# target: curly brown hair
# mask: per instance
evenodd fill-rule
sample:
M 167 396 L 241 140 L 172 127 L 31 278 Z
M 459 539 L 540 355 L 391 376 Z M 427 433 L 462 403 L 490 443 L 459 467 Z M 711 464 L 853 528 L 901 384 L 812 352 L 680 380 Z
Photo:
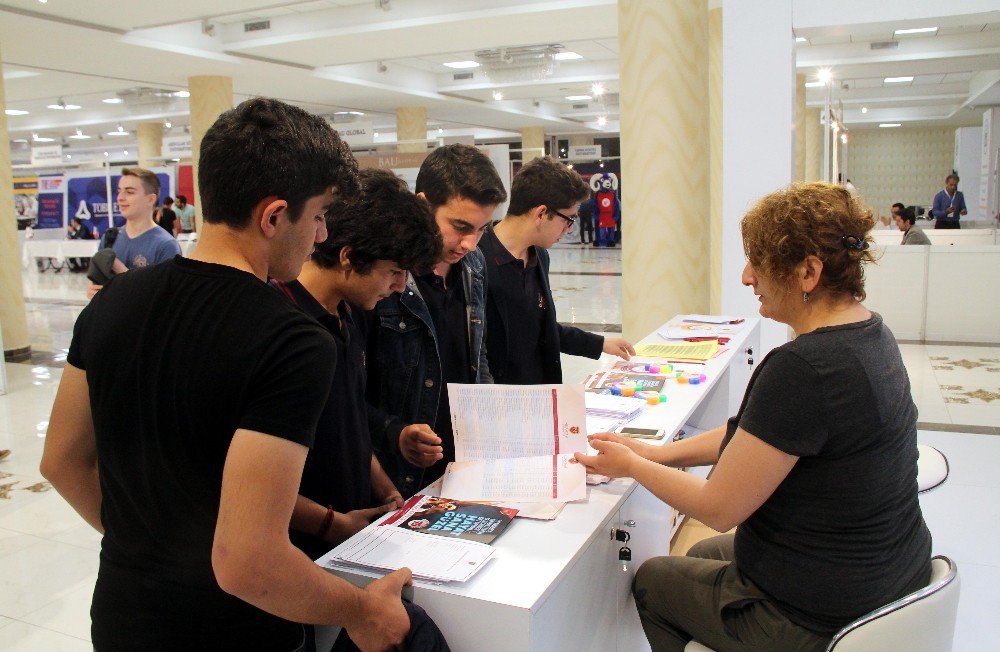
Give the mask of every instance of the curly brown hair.
M 832 294 L 847 294 L 860 301 L 865 299 L 863 264 L 875 261 L 871 249 L 873 241 L 869 233 L 875 223 L 872 212 L 864 207 L 846 188 L 828 183 L 814 182 L 795 184 L 765 196 L 745 215 L 741 223 L 745 254 L 758 275 L 775 280 L 787 280 L 792 276 L 797 265 L 813 254 L 824 263 L 819 286 Z

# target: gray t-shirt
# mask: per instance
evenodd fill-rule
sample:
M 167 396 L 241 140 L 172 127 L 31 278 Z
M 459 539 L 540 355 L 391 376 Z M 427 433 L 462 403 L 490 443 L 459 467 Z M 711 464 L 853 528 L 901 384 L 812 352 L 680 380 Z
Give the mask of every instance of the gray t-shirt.
M 173 236 L 162 229 L 154 226 L 135 238 L 129 238 L 125 227 L 121 227 L 112 247 L 116 257 L 130 269 L 153 265 L 168 260 L 181 253 L 180 246 Z
M 730 420 L 724 450 L 738 425 L 751 435 L 800 459 L 774 492 L 736 531 L 735 562 L 745 575 L 757 584 L 793 622 L 821 634 L 831 634 L 852 620 L 925 585 L 930 576 L 931 537 L 920 512 L 916 478 L 916 410 L 898 346 L 877 313 L 866 321 L 817 329 L 773 350 L 754 372 L 738 415 Z

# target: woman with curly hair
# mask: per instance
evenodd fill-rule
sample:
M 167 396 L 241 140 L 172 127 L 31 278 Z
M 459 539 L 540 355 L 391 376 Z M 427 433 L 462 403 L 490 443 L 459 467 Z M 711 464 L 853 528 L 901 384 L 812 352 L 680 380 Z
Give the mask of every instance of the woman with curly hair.
M 840 628 L 861 615 L 928 584 L 931 570 L 931 538 L 917 502 L 916 409 L 898 346 L 881 317 L 865 308 L 863 264 L 872 262 L 869 234 L 874 218 L 846 189 L 825 183 L 798 184 L 766 196 L 742 220 L 743 245 L 748 259 L 741 281 L 759 297 L 761 315 L 789 325 L 797 337 L 769 353 L 753 373 L 737 416 L 700 436 L 658 447 L 604 433 L 591 437 L 598 455 L 577 458 L 598 474 L 633 477 L 662 500 L 719 531 L 737 530 L 699 543 L 687 555 L 649 559 L 636 573 L 633 590 L 643 627 L 654 650 L 681 650 L 693 638 L 717 650 L 822 650 Z M 708 481 L 671 468 L 716 464 Z

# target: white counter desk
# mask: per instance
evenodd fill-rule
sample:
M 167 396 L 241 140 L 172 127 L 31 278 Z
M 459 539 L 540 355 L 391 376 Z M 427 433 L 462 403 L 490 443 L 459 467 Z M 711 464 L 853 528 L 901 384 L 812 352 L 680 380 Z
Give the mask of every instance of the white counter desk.
M 434 618 L 455 652 L 479 650 L 569 650 L 632 651 L 649 649 L 638 619 L 630 589 L 635 570 L 647 558 L 668 554 L 677 514 L 631 479 L 619 479 L 604 485 L 588 487 L 588 501 L 568 504 L 554 521 L 515 520 L 495 543 L 496 557 L 467 583 L 436 584 L 415 580 L 414 599 Z M 730 340 L 727 351 L 704 365 L 682 366 L 707 376 L 707 382 L 697 386 L 668 382 L 664 389 L 669 401 L 648 409 L 641 418 L 643 424 L 656 424 L 670 435 L 690 426 L 702 430 L 719 425 L 737 410 L 756 358 L 759 341 L 759 319 L 748 319 L 745 327 Z M 317 562 L 361 587 L 381 574 L 346 566 L 328 565 L 326 556 Z M 624 571 L 617 555 L 622 543 L 612 540 L 611 531 L 616 528 L 629 529 L 632 560 Z M 654 333 L 641 342 L 663 341 Z

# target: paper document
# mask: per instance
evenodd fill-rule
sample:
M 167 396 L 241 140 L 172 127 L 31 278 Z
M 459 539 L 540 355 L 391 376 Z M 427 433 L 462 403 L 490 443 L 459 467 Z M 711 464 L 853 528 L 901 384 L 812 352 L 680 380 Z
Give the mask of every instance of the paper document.
M 586 471 L 582 465 L 570 462 L 573 456 L 568 454 L 486 460 L 460 461 L 450 463 L 444 478 L 442 492 L 459 500 L 514 501 L 543 501 L 565 502 L 586 499 Z
M 472 384 L 449 384 L 448 388 L 457 461 L 490 460 L 517 457 L 527 457 L 587 451 L 586 416 L 583 387 L 578 385 L 536 385 L 528 386 Z
M 744 320 L 733 316 L 690 314 L 680 316 L 683 321 L 690 322 L 697 322 L 713 324 L 735 324 L 744 322 Z
M 685 360 L 702 361 L 709 360 L 717 354 L 719 347 L 718 340 L 699 342 L 684 342 L 652 344 L 640 344 L 635 347 L 637 357 L 649 357 L 670 360 Z
M 410 568 L 415 577 L 436 581 L 466 581 L 486 564 L 496 550 L 489 545 L 468 540 L 426 535 L 396 527 L 369 527 L 347 541 L 339 552 L 331 553 L 319 561 L 329 567 L 331 561 L 390 571 L 405 567 Z

